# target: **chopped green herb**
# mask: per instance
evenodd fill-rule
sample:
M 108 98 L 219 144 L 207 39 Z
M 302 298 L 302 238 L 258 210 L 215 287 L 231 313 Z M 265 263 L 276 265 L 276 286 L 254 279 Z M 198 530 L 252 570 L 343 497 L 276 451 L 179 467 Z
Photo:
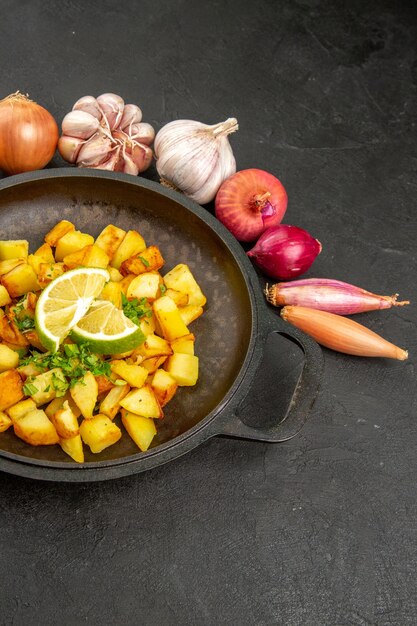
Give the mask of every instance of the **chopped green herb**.
M 35 327 L 35 319 L 29 316 L 25 316 L 21 318 L 16 317 L 15 320 L 14 320 L 18 328 L 21 332 L 23 332 L 34 329 Z
M 31 396 L 37 393 L 38 392 L 38 388 L 33 384 L 29 382 L 26 382 L 23 386 L 23 391 L 25 395 L 30 396 Z
M 144 257 L 139 255 L 137 258 L 142 261 L 142 262 L 145 267 L 149 267 L 150 265 L 149 261 L 145 258 Z
M 60 392 L 57 396 L 63 395 L 70 385 L 71 386 L 82 379 L 87 371 L 91 372 L 95 376 L 100 375 L 111 376 L 111 370 L 110 363 L 91 351 L 87 343 L 80 346 L 69 344 L 65 344 L 59 351 L 53 354 L 47 353 L 43 353 L 33 350 L 30 355 L 20 361 L 21 365 L 35 364 L 41 369 L 46 370 L 54 368 L 60 368 L 65 376 L 64 380 L 57 377 L 52 381 L 55 389 Z
M 160 286 L 160 290 L 161 294 L 164 294 L 166 292 L 167 288 L 164 284 L 161 284 Z
M 55 373 L 53 373 L 52 379 L 52 383 L 54 388 L 56 392 L 56 397 L 61 397 L 65 394 L 69 387 L 69 383 L 67 382 L 65 378 L 62 378 Z
M 138 300 L 136 297 L 130 300 L 122 293 L 121 295 L 123 311 L 126 317 L 127 317 L 137 325 L 139 325 L 141 317 L 148 317 L 152 316 L 152 311 L 145 297 Z
M 64 347 L 64 351 L 67 357 L 72 357 L 79 354 L 79 350 L 78 345 L 74 344 L 65 344 Z

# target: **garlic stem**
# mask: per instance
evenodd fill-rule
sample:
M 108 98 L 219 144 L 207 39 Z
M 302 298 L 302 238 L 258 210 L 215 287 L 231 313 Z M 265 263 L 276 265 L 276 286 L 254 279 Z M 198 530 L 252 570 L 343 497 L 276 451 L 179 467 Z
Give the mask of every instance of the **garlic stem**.
M 209 127 L 212 131 L 214 136 L 218 136 L 227 135 L 237 131 L 239 127 L 238 124 L 237 119 L 233 118 L 229 118 L 223 122 L 217 124 Z

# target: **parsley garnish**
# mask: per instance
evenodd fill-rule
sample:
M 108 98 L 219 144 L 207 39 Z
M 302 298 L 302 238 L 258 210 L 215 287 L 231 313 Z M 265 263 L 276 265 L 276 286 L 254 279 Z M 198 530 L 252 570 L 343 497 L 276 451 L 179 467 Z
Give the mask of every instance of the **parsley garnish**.
M 123 312 L 129 319 L 137 325 L 139 325 L 141 317 L 152 317 L 152 311 L 149 306 L 146 298 L 141 298 L 139 301 L 136 297 L 130 300 L 122 293 L 121 295 Z
M 23 332 L 31 330 L 35 328 L 35 322 L 33 318 L 28 316 L 25 316 L 21 318 L 15 318 L 15 322 L 18 328 L 21 332 Z
M 69 384 L 65 378 L 63 378 L 55 373 L 53 373 L 52 379 L 52 383 L 54 388 L 56 392 L 56 397 L 60 397 L 64 396 L 69 387 Z
M 27 301 L 27 297 L 25 294 L 11 309 L 11 315 L 14 322 L 20 331 L 23 332 L 34 329 L 35 327 L 35 323 L 34 318 L 27 314 L 27 309 L 26 305 Z
M 58 397 L 64 395 L 68 388 L 81 380 L 88 371 L 96 376 L 103 375 L 110 377 L 111 373 L 110 363 L 91 351 L 87 343 L 79 346 L 74 344 L 65 344 L 59 351 L 53 354 L 47 353 L 43 353 L 33 350 L 30 356 L 25 358 L 20 361 L 20 365 L 27 365 L 33 363 L 42 370 L 46 370 L 56 368 L 60 368 L 64 374 L 64 378 L 54 375 L 52 382 L 54 388 L 57 392 Z
M 31 396 L 37 393 L 38 392 L 38 388 L 33 384 L 29 382 L 26 382 L 23 386 L 23 393 L 28 396 Z
M 160 286 L 160 290 L 161 294 L 164 294 L 166 292 L 167 288 L 164 284 L 161 284 Z
M 145 258 L 144 257 L 139 255 L 137 258 L 142 262 L 144 266 L 148 268 L 150 265 L 149 261 Z

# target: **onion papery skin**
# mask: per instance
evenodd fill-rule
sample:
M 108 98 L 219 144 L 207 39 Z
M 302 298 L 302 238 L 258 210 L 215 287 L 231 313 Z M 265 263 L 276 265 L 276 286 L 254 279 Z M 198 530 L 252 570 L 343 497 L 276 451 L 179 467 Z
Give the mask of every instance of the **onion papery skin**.
M 280 223 L 287 209 L 288 197 L 285 189 L 281 182 L 273 175 L 263 170 L 253 168 L 236 172 L 223 183 L 218 191 L 215 201 L 215 213 L 217 218 L 239 241 L 246 242 L 255 241 L 267 228 Z
M 321 251 L 322 247 L 320 242 L 303 229 L 295 226 L 281 224 L 267 229 L 258 240 L 255 245 L 247 254 L 263 272 L 271 278 L 287 280 L 298 277 L 309 269 L 317 256 Z
M 18 174 L 43 168 L 52 159 L 57 146 L 59 134 L 57 123 L 48 111 L 22 94 L 16 93 L 0 101 L 0 169 L 7 174 Z

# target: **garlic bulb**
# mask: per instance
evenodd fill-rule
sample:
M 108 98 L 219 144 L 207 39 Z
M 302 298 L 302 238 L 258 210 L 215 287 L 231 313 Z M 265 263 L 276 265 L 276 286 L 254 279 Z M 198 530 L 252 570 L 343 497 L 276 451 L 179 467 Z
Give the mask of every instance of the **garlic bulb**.
M 236 162 L 227 136 L 238 129 L 238 124 L 236 118 L 229 118 L 224 122 L 210 126 L 196 121 L 188 120 L 176 120 L 165 125 L 156 135 L 154 149 L 157 160 L 156 166 L 162 183 L 176 188 L 200 204 L 204 204 L 213 200 L 221 184 L 230 176 L 236 172 Z
M 65 116 L 62 122 L 62 134 L 58 143 L 58 148 L 61 155 L 66 161 L 76 164 L 80 167 L 118 171 L 135 175 L 147 169 L 152 161 L 153 155 L 150 145 L 154 139 L 155 133 L 153 127 L 149 124 L 142 122 L 142 111 L 136 104 L 125 104 L 120 96 L 110 93 L 105 93 L 96 98 L 92 96 L 84 96 L 75 103 L 72 111 Z

